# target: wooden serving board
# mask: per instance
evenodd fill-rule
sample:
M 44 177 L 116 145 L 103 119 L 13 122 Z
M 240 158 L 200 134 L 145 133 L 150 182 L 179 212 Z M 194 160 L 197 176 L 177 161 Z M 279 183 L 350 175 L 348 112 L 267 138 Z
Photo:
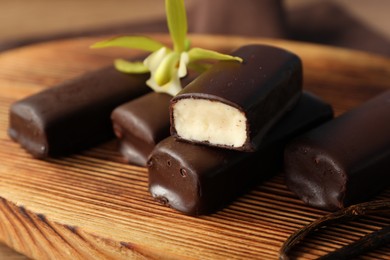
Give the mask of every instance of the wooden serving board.
M 11 103 L 21 98 L 63 81 L 109 64 L 116 58 L 132 57 L 140 52 L 124 49 L 111 49 L 91 50 L 87 47 L 101 38 L 80 38 L 50 42 L 13 50 L 0 55 L 0 241 L 30 257 L 38 259 L 197 259 L 277 259 L 279 249 L 288 236 L 298 229 L 328 212 L 307 207 L 286 188 L 282 173 L 263 183 L 216 214 L 196 218 L 187 216 L 160 205 L 151 198 L 147 186 L 147 171 L 143 168 L 120 163 L 120 157 L 116 151 L 115 140 L 72 156 L 44 161 L 34 159 L 7 136 L 8 110 Z M 261 43 L 279 46 L 295 52 L 302 58 L 304 66 L 304 88 L 320 96 L 332 104 L 337 115 L 390 88 L 390 59 L 348 50 L 281 40 L 191 35 L 193 45 L 227 52 L 244 44 Z M 368 233 L 389 224 L 389 216 L 377 215 L 359 219 L 353 222 L 333 226 L 321 231 L 293 252 L 301 259 L 312 259 L 347 244 Z M 385 247 L 365 254 L 366 259 L 390 258 L 390 247 Z M 390 189 L 383 191 L 377 198 L 390 198 Z M 167 35 L 150 35 L 169 44 Z

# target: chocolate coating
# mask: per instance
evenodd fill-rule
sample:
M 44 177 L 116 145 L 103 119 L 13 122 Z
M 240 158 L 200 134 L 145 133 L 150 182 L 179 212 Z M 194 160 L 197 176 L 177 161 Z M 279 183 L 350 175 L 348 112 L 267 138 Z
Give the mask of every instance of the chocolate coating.
M 134 164 L 142 166 L 146 166 L 147 161 L 150 154 L 157 143 L 169 135 L 169 128 L 170 124 L 169 119 L 169 103 L 172 96 L 162 93 L 152 92 L 124 104 L 116 108 L 112 113 L 111 117 L 115 134 L 119 141 L 119 150 L 123 157 L 127 163 Z
M 169 118 L 169 104 L 172 96 L 162 93 L 152 92 L 132 100 L 115 108 L 111 115 L 111 118 L 115 134 L 119 142 L 119 150 L 123 157 L 127 163 L 142 166 L 146 166 L 149 157 L 156 144 L 163 139 L 169 136 L 170 119 Z M 180 81 L 184 87 L 199 74 L 195 73 L 190 73 Z
M 336 210 L 369 199 L 390 184 L 390 90 L 345 113 L 333 120 L 301 136 L 289 144 L 285 152 L 285 169 L 287 185 L 294 192 L 308 205 L 328 210 Z
M 88 73 L 23 99 L 11 105 L 9 117 L 9 136 L 17 142 L 36 158 L 44 158 L 50 156 L 59 156 L 78 151 L 114 137 L 110 117 L 112 110 L 119 105 L 131 99 L 147 93 L 149 89 L 145 84 L 149 74 L 138 75 L 124 74 L 117 71 L 113 66 Z
M 171 136 L 160 142 L 153 151 L 148 163 L 149 183 L 149 190 L 153 197 L 158 201 L 188 215 L 199 215 L 212 213 L 226 205 L 240 195 L 264 179 L 275 174 L 281 170 L 283 158 L 283 152 L 286 142 L 292 138 L 332 118 L 333 112 L 330 106 L 311 94 L 305 93 L 294 108 L 283 117 L 271 130 L 257 152 L 249 153 L 183 142 Z
M 207 142 L 194 139 L 186 139 L 186 141 L 245 151 L 255 151 L 259 146 L 263 138 L 272 126 L 289 110 L 295 105 L 301 94 L 302 86 L 302 66 L 300 58 L 296 55 L 286 50 L 271 46 L 263 45 L 245 45 L 231 54 L 243 58 L 243 63 L 232 61 L 221 61 L 212 66 L 209 70 L 198 77 L 177 95 L 171 101 L 170 111 L 171 125 L 171 135 L 177 138 L 184 139 L 178 134 L 175 124 L 174 111 L 176 103 L 182 99 L 202 99 L 220 102 L 236 108 L 244 114 L 247 120 L 246 131 L 246 139 L 244 144 L 239 147 L 234 147 L 226 145 L 212 144 Z

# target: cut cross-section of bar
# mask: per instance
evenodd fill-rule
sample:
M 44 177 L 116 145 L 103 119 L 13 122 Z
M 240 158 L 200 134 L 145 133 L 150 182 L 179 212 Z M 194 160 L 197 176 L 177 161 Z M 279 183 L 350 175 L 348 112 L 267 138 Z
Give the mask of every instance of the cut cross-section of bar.
M 247 138 L 247 131 L 246 118 L 243 112 L 236 108 L 223 103 L 209 100 L 199 99 L 181 99 L 176 104 L 174 113 L 176 132 L 183 138 L 192 140 L 193 139 L 219 145 L 225 145 L 235 147 L 240 147 L 244 145 Z
M 186 141 L 237 150 L 246 151 L 253 151 L 257 150 L 270 128 L 278 122 L 283 115 L 295 106 L 302 92 L 302 66 L 300 58 L 295 54 L 280 48 L 264 45 L 245 45 L 231 54 L 243 58 L 243 63 L 232 61 L 220 61 L 198 77 L 175 96 L 170 103 L 170 111 L 171 133 L 174 137 Z

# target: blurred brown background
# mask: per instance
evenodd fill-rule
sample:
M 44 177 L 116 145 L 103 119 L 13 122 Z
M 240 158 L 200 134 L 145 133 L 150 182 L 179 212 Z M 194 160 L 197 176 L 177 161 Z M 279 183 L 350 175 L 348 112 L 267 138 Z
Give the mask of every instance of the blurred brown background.
M 390 56 L 390 0 L 289 0 L 283 1 L 271 0 L 186 0 L 191 32 L 204 33 L 236 34 L 265 37 L 274 37 L 327 44 L 371 52 L 376 54 Z M 0 51 L 5 51 L 16 47 L 43 41 L 77 36 L 142 32 L 166 32 L 164 5 L 164 0 L 11 0 L 0 0 Z M 0 259 L 25 259 L 19 255 L 0 243 Z M 240 19 L 255 19 L 256 29 L 239 24 Z M 256 6 L 250 14 L 243 11 L 245 1 L 249 4 L 256 2 Z M 280 3 L 283 9 L 283 13 L 274 13 L 275 8 L 274 3 Z M 219 23 L 226 26 L 218 27 L 217 18 L 227 18 Z M 226 3 L 220 8 L 214 7 L 218 3 Z M 206 4 L 215 5 L 210 7 L 205 11 Z M 228 16 L 222 13 L 228 11 Z M 283 24 L 279 24 L 282 18 Z
M 381 54 L 390 55 L 390 1 L 386 0 L 270 0 L 216 0 L 212 1 L 204 0 L 185 0 L 190 22 L 190 32 L 207 33 L 236 34 L 266 37 L 276 37 L 304 41 L 316 42 L 364 50 Z M 164 14 L 164 0 L 112 0 L 108 1 L 98 0 L 0 0 L 0 50 L 4 50 L 18 46 L 45 40 L 78 36 L 111 33 L 157 32 L 166 30 Z M 274 4 L 280 2 L 284 12 L 276 15 Z M 257 27 L 252 29 L 248 26 L 239 26 L 245 23 L 244 18 Z M 275 21 L 284 20 L 286 27 L 281 28 Z M 249 9 L 244 6 L 254 6 Z

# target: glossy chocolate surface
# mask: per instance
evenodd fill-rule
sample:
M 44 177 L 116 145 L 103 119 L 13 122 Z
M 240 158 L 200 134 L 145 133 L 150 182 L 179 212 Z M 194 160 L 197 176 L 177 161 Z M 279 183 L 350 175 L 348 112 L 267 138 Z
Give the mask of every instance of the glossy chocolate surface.
M 360 106 L 345 113 L 333 120 L 301 136 L 289 144 L 285 153 L 285 164 L 286 180 L 289 188 L 294 192 L 306 203 L 312 206 L 328 210 L 336 210 L 369 199 L 390 184 L 390 90 L 368 101 Z
M 149 181 L 149 189 L 152 195 L 156 200 L 181 212 L 191 215 L 199 215 L 212 213 L 226 205 L 240 195 L 266 178 L 275 174 L 281 170 L 283 158 L 283 152 L 286 142 L 292 138 L 332 118 L 333 112 L 330 106 L 311 94 L 305 93 L 294 108 L 283 117 L 271 130 L 257 152 L 250 153 L 207 146 L 180 141 L 171 136 L 160 142 L 153 151 L 148 163 Z
M 301 95 L 302 85 L 302 66 L 300 58 L 296 55 L 283 49 L 265 45 L 248 45 L 240 48 L 231 54 L 240 57 L 245 61 L 242 63 L 231 61 L 221 61 L 214 65 L 206 72 L 201 75 L 191 83 L 176 96 L 171 101 L 170 113 L 171 121 L 171 134 L 177 138 L 181 138 L 178 134 L 175 127 L 175 120 L 173 111 L 176 102 L 181 99 L 191 98 L 194 99 L 205 99 L 225 103 L 238 109 L 244 113 L 247 119 L 247 129 L 246 133 L 247 137 L 244 145 L 240 147 L 234 147 L 219 145 L 225 148 L 248 151 L 253 151 L 257 149 L 263 138 L 271 127 L 289 110 L 293 107 Z M 185 140 L 191 142 L 207 144 L 207 143 L 195 140 Z
M 114 131 L 119 143 L 119 150 L 126 163 L 142 166 L 146 166 L 147 161 L 153 149 L 158 142 L 170 135 L 169 126 L 170 128 L 169 109 L 169 104 L 172 96 L 162 93 L 151 92 L 142 96 L 125 103 L 114 109 L 111 116 Z M 195 78 L 199 74 L 192 72 L 181 80 L 181 84 L 185 86 Z
M 169 128 L 170 124 L 169 119 L 169 103 L 172 96 L 162 93 L 152 92 L 124 104 L 116 108 L 113 112 L 111 116 L 112 121 L 115 134 L 119 142 L 119 150 L 123 157 L 127 163 L 134 164 L 142 166 L 146 166 L 147 160 L 155 145 L 161 140 L 169 136 Z
M 146 93 L 150 90 L 145 84 L 149 74 L 139 75 L 124 74 L 117 71 L 113 66 L 88 73 L 45 90 L 16 102 L 10 108 L 8 133 L 11 138 L 18 142 L 30 153 L 35 157 L 40 158 L 65 155 L 97 144 L 114 137 L 110 117 L 112 110 L 119 105 Z

